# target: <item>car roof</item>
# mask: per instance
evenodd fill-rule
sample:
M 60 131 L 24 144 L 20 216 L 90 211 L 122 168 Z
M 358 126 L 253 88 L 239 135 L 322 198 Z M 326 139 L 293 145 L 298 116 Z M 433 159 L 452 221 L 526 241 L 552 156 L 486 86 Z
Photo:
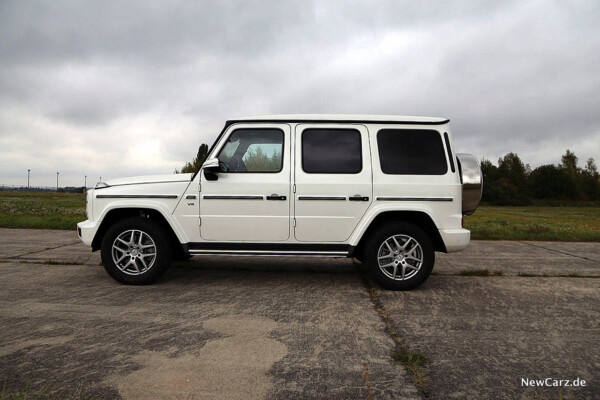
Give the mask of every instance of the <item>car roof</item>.
M 334 122 L 343 122 L 354 123 L 358 122 L 369 123 L 384 123 L 391 124 L 395 123 L 402 124 L 416 124 L 439 125 L 450 122 L 445 118 L 414 116 L 382 115 L 369 115 L 347 114 L 283 114 L 281 115 L 272 115 L 252 116 L 236 118 L 227 121 L 229 124 L 241 122 Z

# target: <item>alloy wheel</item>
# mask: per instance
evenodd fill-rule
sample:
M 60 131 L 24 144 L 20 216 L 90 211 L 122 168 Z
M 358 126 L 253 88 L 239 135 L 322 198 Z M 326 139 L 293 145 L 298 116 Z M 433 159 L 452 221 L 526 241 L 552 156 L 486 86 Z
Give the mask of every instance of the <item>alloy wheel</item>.
M 423 250 L 419 242 L 412 237 L 407 235 L 400 234 L 389 237 L 380 245 L 377 255 L 378 266 L 385 276 L 395 281 L 403 281 L 408 280 L 416 275 L 423 265 Z
M 156 259 L 157 249 L 154 241 L 150 235 L 140 230 L 131 229 L 123 232 L 117 236 L 112 245 L 112 258 L 115 265 L 120 271 L 129 275 L 140 275 L 148 271 L 153 266 Z

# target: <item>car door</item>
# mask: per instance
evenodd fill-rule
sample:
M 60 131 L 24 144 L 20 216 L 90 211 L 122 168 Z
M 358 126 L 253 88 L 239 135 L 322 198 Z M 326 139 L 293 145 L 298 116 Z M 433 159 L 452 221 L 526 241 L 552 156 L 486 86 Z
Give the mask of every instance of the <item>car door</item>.
M 220 162 L 220 170 L 217 174 L 217 180 L 208 180 L 202 171 L 200 193 L 200 233 L 203 240 L 222 241 L 243 241 L 254 242 L 267 241 L 271 242 L 288 240 L 290 233 L 290 182 L 291 178 L 290 155 L 290 126 L 285 124 L 235 124 L 229 128 L 214 153 Z
M 369 132 L 365 126 L 356 124 L 300 124 L 295 127 L 294 209 L 295 225 L 294 233 L 296 240 L 306 242 L 342 242 L 347 240 L 372 202 L 372 173 L 370 157 Z

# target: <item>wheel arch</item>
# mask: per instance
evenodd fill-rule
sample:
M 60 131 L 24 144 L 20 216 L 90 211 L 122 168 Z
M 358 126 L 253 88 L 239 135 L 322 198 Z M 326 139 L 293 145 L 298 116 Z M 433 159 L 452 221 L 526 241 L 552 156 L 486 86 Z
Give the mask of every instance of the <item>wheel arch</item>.
M 365 243 L 370 235 L 381 226 L 391 222 L 408 222 L 422 229 L 431 239 L 435 251 L 446 252 L 446 247 L 436 225 L 430 215 L 423 211 L 407 210 L 405 211 L 383 211 L 375 216 L 361 236 L 359 241 L 354 250 L 353 257 L 361 258 Z
M 168 220 L 159 209 L 144 207 L 120 207 L 108 210 L 102 219 L 102 221 L 92 241 L 92 251 L 98 251 L 101 247 L 103 238 L 108 229 L 116 222 L 125 218 L 134 217 L 138 217 L 147 218 L 157 222 L 161 225 L 169 237 L 175 249 L 184 246 L 182 242 Z

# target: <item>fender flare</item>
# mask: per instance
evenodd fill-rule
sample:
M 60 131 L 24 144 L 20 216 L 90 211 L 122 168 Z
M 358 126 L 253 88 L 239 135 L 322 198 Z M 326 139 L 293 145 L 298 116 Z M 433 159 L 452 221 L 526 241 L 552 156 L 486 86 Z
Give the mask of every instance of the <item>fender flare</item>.
M 438 229 L 440 225 L 438 220 L 435 217 L 435 213 L 428 207 L 421 204 L 405 204 L 403 208 L 398 210 L 398 204 L 386 204 L 382 204 L 372 208 L 367 213 L 361 220 L 351 236 L 348 243 L 353 246 L 358 246 L 365 234 L 371 227 L 374 221 L 379 218 L 382 214 L 389 213 L 403 213 L 422 214 L 430 219 L 435 229 L 435 234 L 439 235 Z M 441 236 L 438 238 L 441 240 Z
M 97 220 L 100 224 L 95 236 L 92 242 L 96 243 L 98 234 L 102 234 L 107 229 L 107 225 L 105 223 L 108 215 L 116 211 L 123 210 L 139 211 L 151 210 L 160 214 L 172 231 L 178 241 L 183 244 L 188 242 L 187 236 L 177 220 L 172 215 L 172 211 L 167 208 L 163 203 L 155 201 L 147 201 L 139 202 L 139 200 L 134 203 L 124 200 L 112 202 L 104 207 Z

